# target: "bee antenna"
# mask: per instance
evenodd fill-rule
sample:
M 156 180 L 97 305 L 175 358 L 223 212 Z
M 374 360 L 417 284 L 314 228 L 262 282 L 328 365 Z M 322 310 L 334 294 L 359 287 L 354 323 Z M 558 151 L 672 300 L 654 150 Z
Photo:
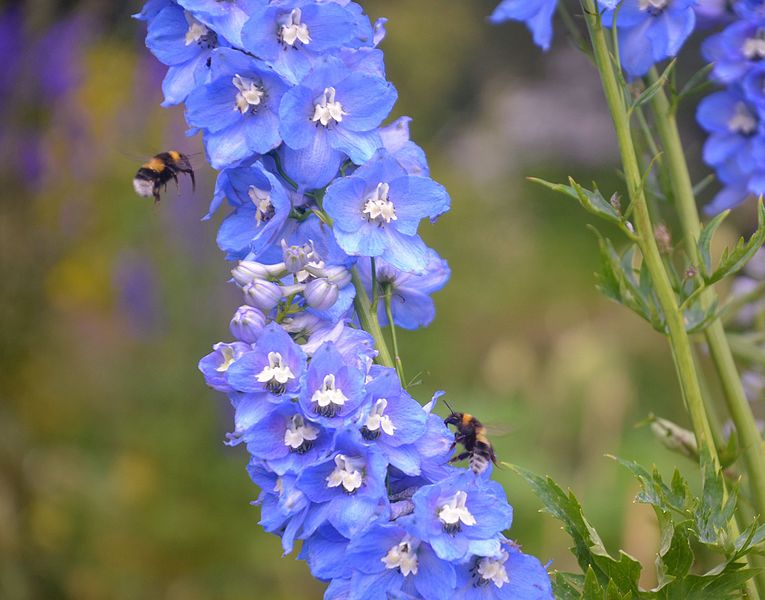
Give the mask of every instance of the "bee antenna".
M 451 412 L 453 414 L 455 414 L 455 412 L 451 406 L 450 406 L 446 400 L 443 400 L 444 403 Z

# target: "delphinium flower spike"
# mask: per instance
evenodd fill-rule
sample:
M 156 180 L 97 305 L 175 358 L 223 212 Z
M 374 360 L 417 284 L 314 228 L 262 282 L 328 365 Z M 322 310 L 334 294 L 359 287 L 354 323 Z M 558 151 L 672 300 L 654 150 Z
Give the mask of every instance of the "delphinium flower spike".
M 433 411 L 437 396 L 424 408 L 411 397 L 392 365 L 375 364 L 382 339 L 360 328 L 364 321 L 411 329 L 428 325 L 435 315 L 431 295 L 449 279 L 448 264 L 418 236 L 422 219 L 434 220 L 450 208 L 448 192 L 431 178 L 424 152 L 409 138 L 408 117 L 384 125 L 398 94 L 386 77 L 382 53 L 376 46 L 384 38 L 384 19 L 373 25 L 357 3 L 344 1 L 266 0 L 150 0 L 137 18 L 148 21 L 147 47 L 169 68 L 164 84 L 166 105 L 184 102 L 191 133 L 201 132 L 208 160 L 220 171 L 207 218 L 226 205 L 231 209 L 220 226 L 217 242 L 232 265 L 230 282 L 241 290 L 242 300 L 229 324 L 233 340 L 219 343 L 198 363 L 208 385 L 228 395 L 234 410 L 234 425 L 225 443 L 245 446 L 250 456 L 249 475 L 262 490 L 258 499 L 263 528 L 280 536 L 286 554 L 302 539 L 301 555 L 316 578 L 330 582 L 325 598 L 553 598 L 546 568 L 505 537 L 513 514 L 502 487 L 490 479 L 491 468 L 480 474 L 449 464 L 455 437 Z M 379 296 L 378 315 L 364 313 L 356 294 Z

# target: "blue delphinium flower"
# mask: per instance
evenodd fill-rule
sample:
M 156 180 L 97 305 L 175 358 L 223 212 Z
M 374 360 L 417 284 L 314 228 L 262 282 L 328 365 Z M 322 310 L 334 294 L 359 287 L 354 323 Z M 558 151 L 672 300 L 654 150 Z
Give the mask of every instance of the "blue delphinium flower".
M 697 121 L 710 135 L 704 146 L 703 159 L 716 169 L 720 181 L 726 186 L 705 210 L 714 213 L 729 208 L 743 201 L 749 193 L 760 194 L 765 192 L 765 139 L 762 132 L 762 123 L 758 107 L 749 101 L 740 86 L 729 86 L 726 90 L 714 93 L 701 101 L 697 111 Z
M 186 101 L 186 118 L 190 125 L 203 131 L 206 150 L 212 167 L 219 168 L 235 165 L 248 158 L 254 158 L 275 148 L 281 143 L 278 112 L 282 96 L 287 89 L 286 83 L 262 62 L 233 49 L 220 48 L 213 52 L 209 83 L 199 87 L 190 93 Z
M 354 15 L 345 7 L 337 3 L 321 3 L 310 0 L 290 0 L 276 5 L 267 5 L 254 12 L 242 31 L 243 42 L 245 49 L 267 62 L 274 70 L 292 83 L 299 83 L 310 70 L 314 64 L 331 51 L 336 51 L 349 44 L 356 35 Z
M 386 457 L 391 465 L 409 475 L 420 475 L 420 455 L 414 443 L 426 432 L 427 415 L 422 408 L 402 387 L 395 370 L 382 367 L 373 367 L 368 374 L 370 378 L 366 385 L 367 397 L 365 402 L 366 406 L 358 422 L 360 434 L 365 442 L 377 446 Z
M 398 96 L 394 87 L 382 78 L 350 70 L 339 58 L 327 57 L 300 82 L 286 93 L 280 105 L 279 114 L 281 134 L 287 146 L 293 150 L 302 150 L 320 165 L 335 165 L 334 156 L 338 153 L 346 154 L 357 165 L 370 159 L 381 143 L 377 128 L 390 111 Z
M 549 49 L 553 34 L 552 20 L 558 0 L 502 0 L 490 17 L 492 23 L 501 23 L 509 20 L 520 21 L 524 23 L 532 33 L 535 44 L 545 50 Z
M 196 19 L 192 14 L 175 4 L 168 3 L 165 7 L 158 11 L 149 24 L 146 45 L 158 59 L 170 68 L 163 81 L 163 90 L 165 98 L 163 105 L 167 106 L 181 103 L 187 98 L 188 94 L 209 77 L 210 63 L 213 50 L 221 45 L 227 45 L 225 39 L 219 38 L 218 34 Z
M 545 600 L 552 597 L 551 583 L 545 568 L 535 557 L 522 553 L 518 547 L 511 542 L 504 542 L 499 551 L 493 555 L 480 555 L 472 557 L 458 568 L 457 573 L 458 581 L 457 596 L 482 600 Z
M 675 56 L 694 29 L 696 19 L 694 9 L 695 0 L 624 0 L 620 2 L 616 0 L 599 0 L 600 6 L 604 9 L 603 24 L 609 27 L 616 26 L 618 32 L 619 54 L 622 67 L 630 77 L 638 77 L 646 74 L 654 64 L 668 58 Z
M 453 597 L 456 584 L 455 566 L 450 562 L 439 558 L 428 543 L 412 535 L 411 519 L 404 517 L 394 523 L 374 524 L 361 535 L 355 538 L 348 547 L 346 558 L 347 567 L 352 570 L 351 581 L 354 597 L 360 600 L 383 600 L 401 593 L 411 597 L 435 600 Z
M 382 150 L 376 157 L 357 169 L 351 176 L 336 180 L 327 190 L 324 200 L 324 208 L 333 220 L 334 234 L 340 247 L 350 255 L 382 258 L 394 267 L 405 271 L 419 273 L 424 271 L 428 262 L 428 249 L 417 234 L 419 222 L 427 217 L 432 220 L 449 209 L 449 196 L 444 188 L 428 177 L 412 176 L 391 156 Z
M 243 432 L 240 438 L 247 445 L 247 449 L 254 459 L 261 460 L 278 475 L 289 473 L 299 474 L 305 467 L 316 463 L 325 458 L 333 449 L 334 433 L 306 419 L 295 404 L 286 404 L 278 407 L 249 431 Z
M 228 259 L 240 259 L 248 256 L 253 259 L 257 259 L 263 251 L 281 240 L 284 227 L 290 212 L 291 206 L 287 191 L 277 177 L 265 170 L 261 164 L 256 163 L 252 166 L 231 169 L 227 169 L 219 175 L 210 212 L 213 212 L 225 197 L 236 208 L 222 223 L 218 232 L 217 241 L 219 246 L 227 255 Z
M 301 349 L 282 328 L 273 323 L 265 328 L 254 350 L 243 355 L 227 368 L 227 380 L 231 387 L 241 392 L 256 392 L 278 397 L 285 394 L 290 395 L 299 393 L 301 378 L 305 369 L 306 359 Z
M 383 517 L 389 509 L 385 480 L 387 462 L 382 454 L 373 447 L 368 447 L 356 442 L 349 436 L 339 435 L 336 441 L 336 452 L 327 460 L 304 470 L 297 478 L 297 486 L 316 506 L 312 509 L 318 512 L 344 536 L 351 538 L 377 517 Z
M 450 276 L 450 271 L 447 262 L 439 257 L 435 251 L 429 249 L 426 267 L 422 274 L 416 274 L 394 268 L 381 259 L 375 261 L 376 278 L 380 297 L 390 294 L 391 312 L 396 326 L 411 330 L 428 326 L 435 316 L 435 306 L 430 295 L 444 287 Z M 359 261 L 358 270 L 368 292 L 372 292 L 371 262 Z M 381 325 L 389 325 L 384 303 L 380 301 L 378 305 L 378 318 Z
M 365 374 L 359 369 L 347 364 L 332 342 L 325 342 L 313 355 L 302 385 L 302 391 L 299 401 L 304 414 L 311 420 L 332 427 L 341 427 L 346 420 L 355 416 L 365 397 L 364 382 Z
M 242 27 L 252 14 L 263 5 L 264 0 L 227 0 L 223 3 L 219 0 L 177 0 L 178 4 L 195 15 L 196 19 L 221 35 L 233 45 L 239 48 L 242 44 L 241 37 Z
M 419 537 L 429 542 L 439 557 L 448 560 L 461 560 L 469 554 L 494 555 L 500 550 L 499 533 L 510 527 L 512 520 L 512 510 L 500 485 L 483 477 L 477 477 L 471 472 L 462 472 L 437 483 L 420 488 L 413 497 L 416 532 Z
M 765 33 L 763 29 L 765 25 L 765 18 L 761 19 L 744 19 L 735 21 L 721 32 L 706 39 L 702 47 L 703 57 L 714 65 L 710 76 L 717 82 L 726 84 L 741 80 L 745 74 L 765 57 Z
M 213 351 L 200 360 L 199 367 L 205 378 L 207 385 L 214 389 L 224 392 L 232 391 L 234 388 L 227 382 L 227 371 L 238 359 L 246 353 L 252 350 L 250 344 L 241 342 L 225 343 L 220 342 L 213 346 Z
M 705 208 L 706 213 L 713 214 L 738 205 L 751 195 L 758 195 L 765 192 L 765 131 L 761 119 L 765 111 L 765 69 L 761 60 L 765 57 L 765 10 L 761 0 L 740 0 L 732 4 L 736 19 L 720 32 L 709 37 L 702 46 L 703 56 L 713 64 L 710 79 L 727 86 L 724 90 L 716 92 L 703 99 L 697 110 L 697 119 L 702 128 L 710 134 L 704 146 L 704 161 L 713 167 L 723 187 Z

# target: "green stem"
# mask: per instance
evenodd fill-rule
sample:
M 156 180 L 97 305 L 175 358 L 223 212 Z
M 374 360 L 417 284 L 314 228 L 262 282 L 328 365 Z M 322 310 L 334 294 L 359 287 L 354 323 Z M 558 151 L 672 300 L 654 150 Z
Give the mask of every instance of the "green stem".
M 355 266 L 352 271 L 352 280 L 356 293 L 354 301 L 355 310 L 358 316 L 361 327 L 373 337 L 378 353 L 376 358 L 376 362 L 384 366 L 394 368 L 395 364 L 392 358 L 378 321 L 376 312 L 372 311 L 371 304 L 357 271 Z
M 692 348 L 684 323 L 683 315 L 679 310 L 676 297 L 656 243 L 630 126 L 625 100 L 611 61 L 608 44 L 599 14 L 593 0 L 582 0 L 595 59 L 613 122 L 620 151 L 625 178 L 634 214 L 636 228 L 640 238 L 638 243 L 660 305 L 665 317 L 669 341 L 684 400 L 690 416 L 699 451 L 708 452 L 716 467 L 720 469 L 720 463 L 706 412 L 699 382 L 696 372 Z M 752 581 L 747 581 L 745 587 L 748 596 L 754 600 L 760 598 Z M 728 532 L 732 538 L 738 537 L 740 530 L 735 520 L 728 523 Z
M 636 229 L 640 237 L 638 243 L 649 274 L 653 283 L 657 298 L 665 317 L 669 340 L 681 388 L 700 450 L 707 449 L 715 463 L 719 466 L 719 461 L 705 410 L 699 383 L 696 374 L 691 345 L 684 324 L 683 316 L 678 309 L 676 298 L 654 237 L 652 224 L 642 183 L 642 179 L 632 137 L 625 99 L 615 73 L 605 32 L 594 0 L 582 0 L 596 65 L 598 69 L 607 103 L 611 114 L 620 151 L 625 179 L 634 214 Z
M 717 318 L 709 326 L 705 332 L 706 341 L 719 375 L 728 409 L 735 426 L 748 475 L 754 509 L 760 517 L 765 516 L 765 456 L 761 439 L 750 405 L 747 400 L 721 320 Z M 701 225 L 692 186 L 674 113 L 664 92 L 660 90 L 651 100 L 657 130 L 666 154 L 666 164 L 669 171 L 672 190 L 683 231 L 686 250 L 692 262 L 697 266 L 701 262 L 696 244 L 701 232 Z M 709 306 L 717 299 L 713 288 L 706 288 L 701 295 L 703 306 Z M 653 81 L 657 78 L 656 72 L 652 71 L 649 78 Z M 759 588 L 765 596 L 765 579 Z
M 385 310 L 390 329 L 396 368 L 398 375 L 402 385 L 406 385 L 406 380 L 404 375 L 403 364 L 399 353 L 396 329 L 392 313 L 391 304 L 391 296 L 393 287 L 390 283 L 386 283 L 384 289 L 384 298 Z

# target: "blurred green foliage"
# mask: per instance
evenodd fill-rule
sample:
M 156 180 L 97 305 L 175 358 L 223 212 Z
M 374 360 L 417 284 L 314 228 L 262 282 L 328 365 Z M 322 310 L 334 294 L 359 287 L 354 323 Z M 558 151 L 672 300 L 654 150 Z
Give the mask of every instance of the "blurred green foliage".
M 81 54 L 81 76 L 74 87 L 33 120 L 29 135 L 39 135 L 44 167 L 35 181 L 7 168 L 1 173 L 0 225 L 0 599 L 162 599 L 320 598 L 322 587 L 294 557 L 281 558 L 279 540 L 260 531 L 258 509 L 247 505 L 258 493 L 245 474 L 246 452 L 222 445 L 231 416 L 225 399 L 206 388 L 195 364 L 214 342 L 228 338 L 227 323 L 239 300 L 227 281 L 227 266 L 215 245 L 216 222 L 201 222 L 215 180 L 201 153 L 195 157 L 200 180 L 193 196 L 184 181 L 178 195 L 171 186 L 159 206 L 134 196 L 129 182 L 144 157 L 171 148 L 198 154 L 201 140 L 184 137 L 182 109 L 159 109 L 162 69 L 142 46 L 143 25 L 128 20 L 137 3 L 97 14 L 87 2 L 72 7 L 92 17 Z M 576 206 L 522 179 L 531 174 L 553 181 L 597 179 L 605 194 L 619 185 L 612 163 L 595 172 L 589 162 L 576 163 L 578 148 L 506 155 L 481 134 L 487 128 L 485 108 L 505 95 L 533 88 L 550 75 L 543 62 L 571 49 L 563 39 L 549 57 L 540 56 L 520 27 L 491 28 L 485 21 L 492 2 L 375 0 L 364 3 L 372 16 L 389 16 L 386 50 L 389 77 L 401 92 L 396 113 L 414 116 L 413 135 L 427 150 L 433 173 L 453 194 L 453 210 L 423 234 L 452 264 L 452 281 L 436 298 L 438 317 L 430 329 L 401 335 L 407 373 L 421 372 L 422 383 L 411 391 L 422 401 L 441 388 L 453 406 L 471 411 L 504 434 L 494 438 L 498 457 L 551 476 L 574 489 L 609 547 L 620 546 L 650 564 L 658 531 L 651 510 L 631 503 L 636 489 L 628 474 L 602 456 L 607 452 L 667 468 L 678 461 L 635 424 L 651 411 L 684 422 L 680 398 L 665 342 L 639 319 L 595 294 L 598 246 L 585 225 L 593 220 Z M 540 509 L 528 486 L 507 470 L 496 471 L 516 510 L 512 533 L 527 550 L 563 569 L 575 568 L 566 537 Z M 38 28 L 53 21 L 55 4 L 40 3 L 29 22 Z M 508 168 L 490 177 L 475 175 L 484 154 Z M 483 155 L 459 150 L 466 135 L 478 139 Z M 552 115 L 518 113 L 517 120 L 544 121 Z M 573 58 L 581 73 L 588 73 L 586 60 Z M 33 79 L 33 68 L 17 76 Z

